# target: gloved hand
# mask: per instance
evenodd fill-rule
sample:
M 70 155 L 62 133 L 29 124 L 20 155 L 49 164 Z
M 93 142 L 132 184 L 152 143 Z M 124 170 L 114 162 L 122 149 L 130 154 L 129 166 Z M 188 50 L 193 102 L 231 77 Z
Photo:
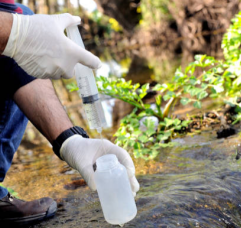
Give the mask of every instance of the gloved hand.
M 134 196 L 139 189 L 139 184 L 135 176 L 135 168 L 132 160 L 128 152 L 107 140 L 102 141 L 101 139 L 94 139 L 84 138 L 79 135 L 74 135 L 69 138 L 65 140 L 61 147 L 60 151 L 60 155 L 62 159 L 68 163 L 68 165 L 77 170 L 81 175 L 87 183 L 91 190 L 96 190 L 96 186 L 94 180 L 94 173 L 93 164 L 97 161 L 95 160 L 105 154 L 115 154 L 117 157 L 120 163 L 126 167 L 132 189 Z
M 66 13 L 67 14 L 53 15 L 25 15 L 13 14 L 13 22 L 10 35 L 6 46 L 3 55 L 13 58 L 23 70 L 24 70 L 30 75 L 40 78 L 45 78 L 58 79 L 62 76 L 64 78 L 70 78 L 74 76 L 74 67 L 78 62 L 93 69 L 98 69 L 101 65 L 101 61 L 95 56 L 79 46 L 65 36 L 64 31 L 66 27 L 80 23 L 80 17 L 70 15 Z

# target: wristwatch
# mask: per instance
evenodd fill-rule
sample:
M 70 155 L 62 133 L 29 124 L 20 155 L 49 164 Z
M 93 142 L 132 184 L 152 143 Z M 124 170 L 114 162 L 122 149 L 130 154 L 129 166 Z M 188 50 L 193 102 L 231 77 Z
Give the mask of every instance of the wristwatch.
M 85 132 L 83 128 L 76 126 L 75 126 L 68 129 L 63 132 L 53 141 L 52 146 L 54 153 L 62 160 L 63 160 L 60 155 L 60 149 L 64 141 L 70 137 L 76 134 L 80 135 L 85 138 L 89 138 L 88 134 Z

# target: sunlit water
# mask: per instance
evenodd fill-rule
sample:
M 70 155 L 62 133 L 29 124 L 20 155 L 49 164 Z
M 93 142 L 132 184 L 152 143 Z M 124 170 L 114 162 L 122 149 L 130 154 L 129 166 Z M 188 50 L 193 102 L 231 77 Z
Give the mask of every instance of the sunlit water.
M 217 228 L 224 227 L 241 227 L 241 167 L 240 160 L 236 160 L 236 147 L 240 141 L 240 137 L 236 135 L 226 139 L 217 139 L 215 132 L 210 131 L 194 136 L 187 136 L 177 140 L 181 145 L 160 151 L 160 155 L 155 161 L 149 162 L 134 159 L 136 168 L 137 178 L 140 184 L 140 190 L 136 197 L 136 201 L 138 212 L 136 218 L 129 222 L 123 227 L 160 227 L 164 228 L 189 227 Z M 7 186 L 15 190 L 20 198 L 30 200 L 46 196 L 53 197 L 58 203 L 58 209 L 56 217 L 31 227 L 59 227 L 63 228 L 78 227 L 114 227 L 105 222 L 99 201 L 97 193 L 90 190 L 78 173 L 67 166 L 65 162 L 59 160 L 52 152 L 50 146 L 20 149 L 17 155 L 4 183 Z

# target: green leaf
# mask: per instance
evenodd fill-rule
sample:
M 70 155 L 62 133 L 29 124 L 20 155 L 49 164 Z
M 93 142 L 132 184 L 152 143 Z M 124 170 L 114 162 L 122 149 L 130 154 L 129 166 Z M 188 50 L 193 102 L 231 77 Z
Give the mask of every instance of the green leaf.
M 160 106 L 162 102 L 162 98 L 161 95 L 157 95 L 156 98 L 156 103 L 159 107 Z
M 197 81 L 197 80 L 195 76 L 191 76 L 189 79 L 190 84 L 195 85 Z
M 148 129 L 154 129 L 155 128 L 155 124 L 154 120 L 150 117 L 149 117 L 145 119 L 143 123 Z
M 152 106 L 149 104 L 144 104 L 144 108 L 147 109 L 148 109 Z
M 132 135 L 137 137 L 138 136 L 143 133 L 142 132 L 142 131 L 138 129 L 136 130 L 132 133 Z
M 178 119 L 174 119 L 173 124 L 176 126 L 180 124 L 181 122 L 182 121 Z
M 149 129 L 145 132 L 146 134 L 146 135 L 150 137 L 151 136 L 155 134 L 157 132 L 153 129 Z
M 79 89 L 76 83 L 69 83 L 71 84 L 67 84 L 66 87 L 70 92 L 76 91 L 80 90 Z
M 145 112 L 145 113 L 149 115 L 153 115 L 154 113 L 154 111 L 153 110 L 149 108 L 150 109 L 146 109 Z
M 126 136 L 122 135 L 118 137 L 117 136 L 118 141 L 121 141 L 126 140 Z
M 179 126 L 175 126 L 175 130 L 181 130 L 182 126 L 180 124 Z
M 138 119 L 130 119 L 130 121 L 129 121 L 131 126 L 135 128 L 139 127 L 140 124 Z
M 192 74 L 193 74 L 194 70 L 195 70 L 195 66 L 193 64 L 189 64 L 185 69 L 185 74 L 189 73 Z
M 149 141 L 149 139 L 146 135 L 142 135 L 137 138 L 142 142 L 145 143 Z
M 197 94 L 197 99 L 200 100 L 201 100 L 209 95 L 208 94 L 206 91 L 202 91 Z
M 201 109 L 201 102 L 199 101 L 195 101 L 193 105 L 196 109 L 197 108 Z
M 201 91 L 203 91 L 199 88 L 193 87 L 190 91 L 190 95 L 194 97 L 195 96 Z
M 137 141 L 134 145 L 134 149 L 139 150 L 141 149 L 141 144 L 138 142 Z
M 138 83 L 134 85 L 133 88 L 134 91 L 138 89 L 140 86 L 140 84 Z
M 139 96 L 142 100 L 147 94 L 146 92 L 143 92 L 139 94 Z
M 170 136 L 161 134 L 157 136 L 157 139 L 160 141 L 164 141 L 168 139 L 169 139 Z
M 158 84 L 154 86 L 152 90 L 155 91 L 159 91 L 163 92 L 168 88 L 167 84 L 164 84 L 160 85 L 162 84 Z
M 149 88 L 149 83 L 144 84 L 142 87 L 141 87 L 143 91 L 147 91 Z
M 196 61 L 201 62 L 203 61 L 206 56 L 207 55 L 195 55 L 194 58 Z
M 176 94 L 174 92 L 170 91 L 168 91 L 167 94 L 164 95 L 163 99 L 166 101 L 173 97 L 176 97 Z
M 165 117 L 164 122 L 166 127 L 168 127 L 174 124 L 173 123 L 174 121 L 172 119 L 166 118 Z
M 183 99 L 182 97 L 180 101 L 181 103 L 181 104 L 185 105 L 189 103 L 190 102 L 192 101 L 188 98 L 183 97 Z
M 218 98 L 219 96 L 216 92 L 215 94 L 211 94 L 210 97 L 213 98 Z
M 193 122 L 189 120 L 185 120 L 183 121 L 182 121 L 181 125 L 185 127 L 188 127 L 189 123 Z
M 201 86 L 202 89 L 205 90 L 207 89 L 209 85 L 206 83 L 202 83 Z
M 180 67 L 178 68 L 177 69 L 175 73 L 174 80 L 175 81 L 179 81 L 179 79 L 183 79 L 181 78 L 185 77 L 185 73 L 184 75 L 182 71 L 181 72 L 181 67 Z

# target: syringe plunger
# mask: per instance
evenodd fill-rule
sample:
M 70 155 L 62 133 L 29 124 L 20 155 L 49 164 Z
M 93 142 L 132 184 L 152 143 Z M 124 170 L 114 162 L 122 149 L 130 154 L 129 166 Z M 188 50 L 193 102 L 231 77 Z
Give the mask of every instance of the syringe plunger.
M 86 116 L 88 120 L 90 127 L 90 129 L 96 129 L 99 133 L 102 131 L 102 127 L 106 127 L 107 124 L 106 121 L 102 105 L 99 96 L 94 75 L 93 70 L 83 65 L 78 63 L 75 67 L 75 75 L 77 83 L 79 90 L 79 94 L 83 101 L 84 108 Z M 66 29 L 67 30 L 67 34 L 70 39 L 83 48 L 85 48 L 77 26 L 75 25 L 76 26 L 71 26 Z

